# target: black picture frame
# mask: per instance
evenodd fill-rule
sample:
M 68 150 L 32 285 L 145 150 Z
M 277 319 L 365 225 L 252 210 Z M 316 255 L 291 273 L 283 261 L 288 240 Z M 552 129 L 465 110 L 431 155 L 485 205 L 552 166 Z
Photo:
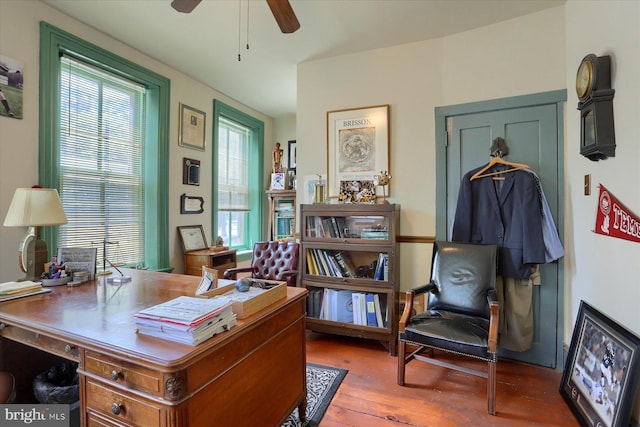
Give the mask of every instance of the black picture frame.
M 188 185 L 192 185 L 199 186 L 200 178 L 200 160 L 193 159 L 187 158 L 183 158 L 183 184 Z
M 180 214 L 197 214 L 204 212 L 203 204 L 204 206 L 204 201 L 203 197 L 193 196 L 187 196 L 184 192 L 180 197 Z
M 560 387 L 560 393 L 581 425 L 585 426 L 620 427 L 629 425 L 631 414 L 639 384 L 640 338 L 611 319 L 584 301 L 581 301 L 565 366 Z
M 289 141 L 288 142 L 288 170 L 294 173 L 295 175 L 296 171 L 296 164 L 297 166 L 296 155 L 297 144 L 296 140 L 291 140 Z

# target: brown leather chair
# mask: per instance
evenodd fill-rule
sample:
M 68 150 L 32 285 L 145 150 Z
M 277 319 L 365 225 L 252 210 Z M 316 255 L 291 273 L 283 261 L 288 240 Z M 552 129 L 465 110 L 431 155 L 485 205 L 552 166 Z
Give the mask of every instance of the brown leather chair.
M 256 279 L 286 281 L 288 286 L 296 286 L 298 262 L 299 256 L 299 244 L 294 242 L 264 241 L 262 242 L 255 242 L 250 267 L 238 267 L 229 269 L 224 272 L 224 279 L 236 280 L 239 273 L 251 273 L 250 276 Z
M 498 331 L 499 309 L 496 292 L 496 265 L 497 249 L 495 245 L 482 245 L 446 242 L 435 242 L 433 251 L 431 280 L 429 284 L 407 291 L 406 296 L 406 304 L 399 324 L 398 369 L 397 381 L 399 385 L 405 385 L 405 365 L 413 360 L 417 360 L 482 377 L 487 379 L 487 396 L 488 412 L 495 416 L 496 371 L 498 344 Z M 478 369 L 435 358 L 434 349 L 481 360 L 487 362 L 487 369 Z M 415 296 L 428 293 L 425 312 L 413 314 L 413 303 Z M 407 355 L 407 345 L 413 347 Z

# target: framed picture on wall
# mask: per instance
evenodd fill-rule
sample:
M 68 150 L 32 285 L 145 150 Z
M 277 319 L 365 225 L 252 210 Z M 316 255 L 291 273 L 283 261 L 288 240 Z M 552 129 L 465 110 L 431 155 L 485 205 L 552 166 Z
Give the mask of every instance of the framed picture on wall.
M 327 182 L 327 192 L 329 198 L 339 198 L 341 181 L 374 181 L 374 176 L 382 171 L 389 171 L 389 105 L 375 106 L 332 111 L 327 112 L 327 169 L 328 173 Z
M 184 104 L 180 103 L 179 128 L 179 145 L 197 150 L 204 151 L 205 145 L 206 113 Z
M 598 426 L 617 427 L 628 426 L 636 396 L 640 379 L 639 365 L 640 357 L 640 338 L 594 308 L 585 301 L 581 301 L 559 391 L 581 425 L 586 426 Z
M 288 142 L 288 170 L 294 173 L 295 175 L 296 171 L 296 149 L 297 145 L 295 140 L 291 140 L 289 141 Z

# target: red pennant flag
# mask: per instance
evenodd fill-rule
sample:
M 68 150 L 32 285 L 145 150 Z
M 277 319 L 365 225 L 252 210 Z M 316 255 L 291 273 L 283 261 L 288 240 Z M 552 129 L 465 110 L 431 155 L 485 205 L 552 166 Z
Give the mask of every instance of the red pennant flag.
M 595 233 L 636 242 L 640 242 L 640 220 L 635 216 L 621 203 L 600 183 L 599 188 L 600 188 L 596 218 Z

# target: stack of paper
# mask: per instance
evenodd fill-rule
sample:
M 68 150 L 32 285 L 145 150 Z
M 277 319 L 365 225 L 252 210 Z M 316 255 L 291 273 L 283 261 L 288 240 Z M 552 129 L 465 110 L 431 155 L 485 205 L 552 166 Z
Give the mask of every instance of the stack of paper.
M 225 297 L 219 297 L 207 299 L 194 297 L 181 296 L 167 302 L 142 310 L 134 315 L 137 328 L 139 333 L 167 339 L 191 345 L 196 345 L 217 334 L 227 330 L 236 324 L 236 319 L 232 309 L 232 301 Z
M 19 282 L 8 282 L 0 284 L 0 301 L 8 300 L 25 296 L 33 295 L 45 292 L 49 292 L 50 290 L 43 288 L 41 282 L 25 281 L 21 281 Z

